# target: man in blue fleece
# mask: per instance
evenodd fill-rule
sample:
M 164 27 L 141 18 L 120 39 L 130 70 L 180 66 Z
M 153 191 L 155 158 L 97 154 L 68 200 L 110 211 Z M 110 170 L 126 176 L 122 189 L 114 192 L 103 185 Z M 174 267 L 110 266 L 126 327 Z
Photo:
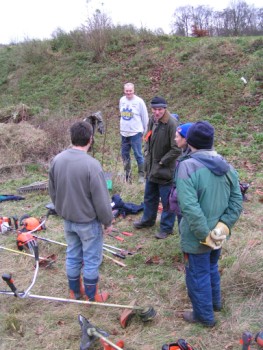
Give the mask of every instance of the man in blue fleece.
M 214 135 L 214 128 L 206 121 L 200 121 L 193 124 L 187 132 L 186 139 L 191 151 L 188 155 L 180 160 L 175 179 L 176 183 L 178 200 L 183 217 L 180 223 L 180 230 L 181 248 L 184 254 L 186 271 L 186 283 L 193 310 L 184 312 L 183 317 L 185 321 L 193 323 L 198 322 L 209 327 L 215 326 L 214 311 L 221 311 L 220 275 L 218 269 L 218 262 L 223 241 L 230 235 L 230 231 L 242 212 L 242 198 L 237 173 L 231 165 L 213 149 Z

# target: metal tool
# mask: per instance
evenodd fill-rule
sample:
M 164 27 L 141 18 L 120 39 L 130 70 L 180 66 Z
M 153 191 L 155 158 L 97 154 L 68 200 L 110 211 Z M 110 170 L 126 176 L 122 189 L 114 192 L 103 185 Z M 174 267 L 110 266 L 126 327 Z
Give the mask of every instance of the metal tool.
M 111 253 L 113 255 L 120 258 L 125 259 L 126 257 L 126 256 L 120 253 L 115 252 L 112 250 L 104 246 L 103 245 L 103 250 L 104 250 Z
M 156 312 L 152 306 L 145 307 L 137 306 L 134 300 L 130 305 L 114 304 L 79 300 L 63 298 L 39 295 L 28 293 L 34 284 L 38 270 L 36 268 L 33 281 L 29 287 L 24 293 L 24 291 L 18 292 L 14 284 L 14 281 L 11 275 L 5 274 L 1 278 L 7 283 L 11 290 L 11 292 L 7 291 L 1 291 L 0 289 L 0 294 L 15 296 L 21 298 L 29 297 L 29 298 L 60 302 L 64 302 L 81 304 L 98 306 L 102 307 L 106 307 L 119 308 L 125 309 L 120 317 L 120 324 L 124 329 L 133 314 L 137 313 L 144 323 L 153 320 L 156 315 Z
M 242 350 L 250 350 L 250 345 L 252 341 L 252 333 L 248 331 L 246 331 L 242 333 L 242 337 L 240 341 L 240 342 L 242 345 Z
M 120 266 L 124 267 L 128 266 L 122 262 L 111 257 L 105 254 L 103 254 L 103 258 L 104 257 L 111 260 Z
M 15 297 L 24 298 L 28 296 L 30 291 L 34 285 L 35 283 L 39 268 L 39 255 L 37 242 L 34 240 L 27 242 L 27 245 L 29 248 L 34 254 L 36 265 L 36 266 L 31 284 L 29 286 L 24 292 L 18 292 L 16 286 L 15 288 L 14 282 L 12 278 L 11 274 L 4 274 L 2 275 L 2 279 L 5 281 L 12 291 Z
M 87 350 L 94 341 L 99 338 L 101 341 L 103 345 L 105 345 L 104 349 L 113 349 L 122 350 L 124 345 L 124 341 L 120 341 L 116 344 L 115 344 L 108 339 L 106 338 L 110 335 L 109 334 L 101 329 L 92 325 L 84 316 L 80 315 L 79 314 L 78 318 L 82 333 L 81 339 L 80 350 Z M 121 347 L 118 345 L 122 345 Z
M 133 255 L 136 253 L 126 250 L 127 249 L 122 249 L 115 246 L 109 245 L 104 243 L 103 246 L 109 248 L 111 248 L 115 250 L 120 251 L 122 255 Z
M 66 247 L 67 247 L 67 244 L 65 243 L 60 242 L 53 240 L 38 236 L 33 234 L 32 236 L 36 238 L 37 239 L 42 240 L 47 242 L 52 243 Z
M 128 305 L 102 303 L 90 301 L 86 301 L 71 299 L 61 298 L 48 296 L 38 295 L 31 294 L 30 291 L 35 283 L 39 268 L 39 255 L 37 242 L 34 238 L 26 242 L 26 245 L 34 255 L 36 263 L 36 267 L 34 273 L 33 279 L 29 287 L 24 291 L 18 292 L 11 274 L 3 274 L 2 278 L 7 284 L 11 290 L 11 292 L 5 291 L 0 291 L 0 294 L 11 295 L 19 298 L 23 298 L 28 297 L 38 299 L 53 301 L 67 302 L 74 303 L 90 305 L 94 305 L 102 307 L 106 307 L 121 308 L 125 309 L 120 318 L 121 327 L 125 328 L 130 317 L 133 313 L 137 312 L 141 318 L 143 322 L 149 321 L 153 319 L 156 315 L 156 311 L 151 307 L 143 307 L 137 306 L 134 300 L 132 304 Z

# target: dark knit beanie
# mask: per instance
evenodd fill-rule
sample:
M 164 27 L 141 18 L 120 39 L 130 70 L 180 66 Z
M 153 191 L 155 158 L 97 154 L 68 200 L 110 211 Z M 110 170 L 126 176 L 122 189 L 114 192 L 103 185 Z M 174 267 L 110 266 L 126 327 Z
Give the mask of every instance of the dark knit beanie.
M 212 125 L 209 122 L 205 121 L 199 121 L 195 123 L 188 129 L 186 136 L 187 143 L 197 149 L 210 149 L 213 147 L 214 135 L 214 129 Z
M 167 108 L 167 103 L 165 99 L 161 97 L 156 96 L 152 99 L 151 103 L 151 107 L 154 108 Z

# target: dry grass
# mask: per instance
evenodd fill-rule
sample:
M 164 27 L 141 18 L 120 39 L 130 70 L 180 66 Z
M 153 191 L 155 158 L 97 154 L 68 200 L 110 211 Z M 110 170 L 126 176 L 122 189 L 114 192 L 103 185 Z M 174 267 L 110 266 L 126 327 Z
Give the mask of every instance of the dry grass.
M 118 218 L 114 225 L 121 230 L 134 232 L 134 237 L 125 237 L 125 242 L 120 242 L 106 236 L 105 241 L 109 244 L 133 250 L 139 245 L 143 248 L 136 255 L 127 257 L 124 261 L 128 267 L 122 268 L 105 258 L 101 268 L 101 288 L 109 291 L 111 295 L 109 302 L 115 304 L 128 304 L 136 298 L 139 306 L 152 305 L 158 313 L 154 321 L 144 324 L 137 314 L 126 329 L 120 328 L 119 317 L 122 310 L 108 307 L 79 305 L 34 299 L 19 299 L 5 295 L 0 295 L 1 301 L 0 331 L 1 335 L 0 349 L 12 350 L 18 347 L 25 350 L 56 349 L 78 349 L 80 342 L 80 328 L 77 318 L 79 312 L 89 319 L 91 323 L 111 333 L 110 339 L 115 342 L 120 339 L 124 339 L 127 349 L 160 350 L 163 344 L 184 337 L 198 350 L 213 349 L 240 349 L 239 339 L 243 331 L 248 330 L 256 333 L 263 325 L 262 300 L 262 285 L 263 275 L 262 258 L 261 219 L 262 205 L 251 188 L 250 201 L 245 202 L 245 210 L 233 232 L 231 239 L 224 249 L 220 263 L 222 270 L 222 292 L 225 303 L 224 310 L 216 315 L 219 324 L 212 330 L 206 329 L 198 325 L 188 325 L 178 317 L 178 312 L 190 306 L 185 287 L 178 236 L 177 234 L 164 241 L 157 241 L 152 237 L 157 227 L 147 230 L 133 231 L 132 223 L 137 217 L 131 215 L 124 218 Z M 51 269 L 41 268 L 32 293 L 41 295 L 68 298 L 68 289 L 65 271 L 65 250 L 62 246 L 39 241 L 40 256 L 57 255 L 57 262 Z M 11 272 L 19 289 L 25 289 L 29 284 L 33 275 L 34 259 L 7 252 L 2 250 L 0 255 L 1 273 Z M 1 204 L 1 214 L 9 216 L 15 214 L 19 216 L 28 212 L 33 215 L 45 215 L 45 204 L 49 202 L 47 194 L 32 193 L 26 196 L 26 200 L 17 203 L 7 202 Z M 47 221 L 47 230 L 40 232 L 42 236 L 64 243 L 62 220 L 52 215 Z M 123 185 L 120 192 L 121 183 L 113 181 L 114 190 L 120 193 L 124 201 L 128 201 L 137 192 L 135 203 L 139 203 L 143 195 L 143 186 L 135 183 L 131 185 Z M 1 245 L 16 249 L 15 234 L 1 235 Z M 159 264 L 145 264 L 150 257 L 159 257 Z M 102 349 L 98 341 L 93 348 Z M 8 288 L 1 282 L 1 290 Z
M 18 348 L 24 350 L 59 349 L 79 349 L 81 331 L 77 318 L 80 313 L 96 326 L 110 333 L 110 339 L 114 342 L 120 339 L 125 340 L 125 349 L 160 350 L 164 343 L 173 342 L 180 338 L 184 338 L 198 350 L 240 349 L 239 340 L 243 331 L 248 330 L 255 332 L 259 331 L 263 324 L 262 299 L 263 276 L 262 253 L 262 205 L 256 192 L 263 184 L 255 180 L 249 191 L 249 201 L 244 203 L 244 211 L 233 232 L 230 240 L 223 249 L 220 267 L 222 274 L 222 293 L 224 301 L 224 310 L 216 315 L 218 324 L 212 331 L 199 325 L 187 325 L 179 316 L 181 310 L 191 307 L 185 286 L 183 265 L 176 224 L 174 235 L 163 241 L 158 241 L 153 237 L 158 225 L 148 230 L 133 231 L 132 222 L 140 217 L 130 215 L 125 218 L 119 217 L 113 225 L 121 231 L 135 232 L 133 237 L 124 237 L 126 242 L 120 242 L 110 237 L 105 237 L 105 243 L 131 250 L 141 247 L 137 254 L 126 258 L 125 262 L 128 267 L 122 268 L 105 258 L 101 267 L 101 275 L 100 288 L 110 291 L 109 303 L 126 305 L 135 299 L 140 306 L 152 305 L 157 312 L 157 316 L 152 322 L 144 324 L 137 314 L 125 330 L 120 327 L 119 319 L 122 309 L 99 306 L 90 306 L 28 298 L 20 299 L 5 295 L 0 295 L 0 350 L 11 350 Z M 67 131 L 70 120 L 66 120 L 60 125 L 56 123 L 45 123 L 39 128 L 23 123 L 16 125 L 3 125 L 1 147 L 10 150 L 10 160 L 29 163 L 36 159 L 41 160 L 41 153 L 44 148 L 50 154 L 68 145 Z M 122 170 L 119 149 L 119 137 L 109 139 L 109 134 L 117 135 L 118 123 L 112 123 L 108 116 L 112 111 L 105 115 L 106 135 L 97 135 L 93 153 L 103 164 L 105 171 L 113 172 L 113 193 L 119 193 L 124 201 L 139 204 L 143 201 L 144 186 L 136 183 L 137 169 L 133 160 L 133 184 L 124 184 L 122 176 L 117 176 Z M 31 292 L 40 295 L 68 298 L 68 289 L 65 268 L 65 248 L 39 240 L 40 256 L 57 255 L 57 262 L 49 269 L 40 268 L 36 283 Z M 19 291 L 25 289 L 31 281 L 34 270 L 34 259 L 2 250 L 0 250 L 0 273 L 12 273 Z M 45 205 L 51 201 L 46 191 L 27 193 L 24 201 L 1 203 L 0 215 L 8 216 L 28 214 L 39 217 L 46 213 Z M 1 193 L 15 193 L 18 187 L 47 178 L 47 168 L 34 170 L 25 166 L 22 175 L 13 168 L 12 177 L 2 176 Z M 41 231 L 38 235 L 64 243 L 62 219 L 51 215 L 47 222 L 47 231 Z M 2 246 L 16 249 L 16 236 L 12 233 L 0 236 Z M 52 141 L 46 147 L 45 132 Z M 35 142 L 26 142 L 31 133 Z M 2 280 L 0 290 L 8 290 Z M 100 343 L 96 342 L 93 349 L 101 349 Z M 18 149 L 18 145 L 23 145 L 23 151 L 13 152 Z M 63 130 L 63 137 L 59 138 L 59 130 Z M 8 136 L 11 143 L 5 143 Z

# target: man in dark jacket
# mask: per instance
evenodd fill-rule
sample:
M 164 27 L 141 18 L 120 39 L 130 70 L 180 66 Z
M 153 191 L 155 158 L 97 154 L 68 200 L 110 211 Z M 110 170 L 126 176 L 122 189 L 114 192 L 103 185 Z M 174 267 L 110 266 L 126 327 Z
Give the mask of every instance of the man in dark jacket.
M 166 238 L 173 233 L 173 228 L 175 220 L 175 214 L 167 211 L 168 196 L 173 181 L 173 177 L 176 159 L 181 153 L 174 140 L 176 128 L 179 122 L 169 114 L 167 110 L 167 103 L 164 98 L 156 96 L 151 100 L 152 113 L 153 115 L 149 121 L 148 128 L 145 138 L 145 146 L 144 148 L 146 180 L 144 198 L 144 212 L 140 221 L 134 222 L 134 227 L 138 229 L 154 226 L 156 220 L 159 202 L 160 197 L 163 208 L 160 223 L 160 231 L 154 236 L 158 239 Z
M 193 307 L 193 311 L 184 311 L 183 316 L 187 322 L 197 322 L 210 327 L 215 325 L 214 311 L 221 311 L 220 275 L 218 269 L 218 262 L 223 241 L 229 236 L 231 229 L 238 219 L 242 211 L 242 198 L 237 174 L 233 167 L 226 162 L 223 157 L 213 150 L 214 128 L 207 121 L 199 121 L 191 126 L 187 131 L 186 139 L 191 151 L 185 158 L 180 159 L 175 178 L 178 200 L 183 217 L 180 223 L 181 248 L 184 253 L 186 272 L 186 283 L 190 299 Z
M 64 220 L 64 227 L 67 246 L 66 268 L 71 298 L 79 299 L 84 292 L 88 300 L 100 302 L 105 301 L 107 297 L 107 293 L 98 293 L 97 288 L 99 277 L 99 267 L 102 261 L 103 241 L 103 224 L 106 232 L 111 232 L 112 212 L 109 195 L 103 171 L 99 162 L 87 154 L 92 142 L 92 125 L 86 122 L 76 122 L 71 127 L 70 132 L 71 136 L 72 148 L 66 150 L 57 155 L 51 163 L 49 174 L 49 192 L 56 211 Z M 82 290 L 81 276 L 82 264 L 83 270 L 85 291 Z

